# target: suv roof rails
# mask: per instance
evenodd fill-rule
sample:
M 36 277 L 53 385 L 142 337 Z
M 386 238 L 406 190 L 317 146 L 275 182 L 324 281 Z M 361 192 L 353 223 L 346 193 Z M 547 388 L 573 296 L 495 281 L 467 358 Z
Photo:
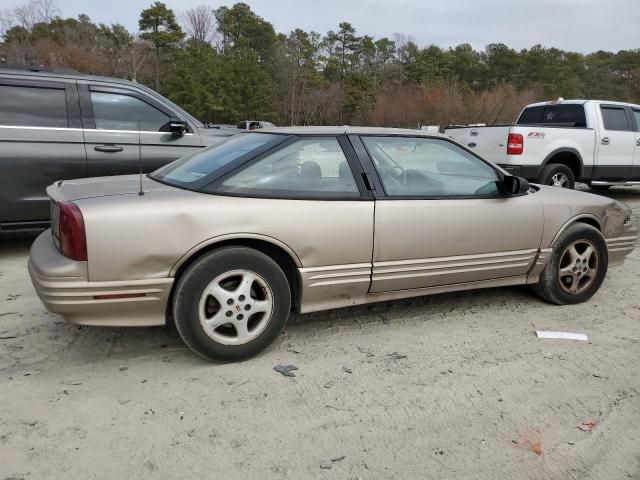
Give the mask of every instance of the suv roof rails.
M 35 72 L 44 72 L 62 74 L 71 74 L 82 75 L 82 73 L 70 68 L 51 68 L 39 65 L 30 65 L 16 64 L 0 63 L 0 68 L 3 69 L 19 70 Z

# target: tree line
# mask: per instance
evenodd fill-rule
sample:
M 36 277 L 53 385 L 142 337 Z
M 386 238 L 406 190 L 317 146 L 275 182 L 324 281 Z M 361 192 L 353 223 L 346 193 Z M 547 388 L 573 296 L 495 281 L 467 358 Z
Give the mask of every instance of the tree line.
M 359 35 L 353 25 L 345 21 L 325 34 L 297 29 L 287 33 L 275 32 L 273 25 L 243 3 L 215 8 L 203 5 L 176 13 L 158 0 L 139 14 L 139 32 L 130 32 L 122 24 L 95 23 L 86 15 L 66 19 L 53 0 L 31 0 L 21 6 L 0 12 L 0 59 L 2 63 L 73 69 L 85 73 L 126 78 L 151 86 L 205 122 L 234 123 L 242 119 L 268 120 L 280 125 L 349 124 L 408 127 L 427 124 L 512 122 L 526 102 L 557 98 L 595 98 L 640 103 L 640 49 L 584 54 L 536 45 L 519 51 L 497 42 L 478 52 L 467 43 L 448 48 L 417 45 L 410 36 L 395 33 L 393 38 Z

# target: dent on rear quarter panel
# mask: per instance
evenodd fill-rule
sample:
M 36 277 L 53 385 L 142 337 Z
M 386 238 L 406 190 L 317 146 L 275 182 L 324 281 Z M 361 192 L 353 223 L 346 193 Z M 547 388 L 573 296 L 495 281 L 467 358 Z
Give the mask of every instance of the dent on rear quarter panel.
M 288 246 L 306 267 L 370 262 L 373 242 L 373 202 L 345 201 L 285 200 L 216 196 L 175 189 L 166 191 L 150 192 L 141 197 L 136 194 L 79 200 L 84 215 L 87 234 L 90 280 L 97 281 L 157 278 L 170 276 L 173 266 L 186 254 L 204 242 L 227 235 L 236 235 L 241 232 L 273 238 Z

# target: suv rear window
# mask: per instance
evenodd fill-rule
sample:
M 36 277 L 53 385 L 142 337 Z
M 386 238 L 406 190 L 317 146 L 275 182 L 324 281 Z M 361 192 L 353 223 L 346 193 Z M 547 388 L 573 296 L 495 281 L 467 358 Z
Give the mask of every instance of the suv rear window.
M 569 104 L 565 105 L 554 105 L 530 107 L 524 110 L 518 119 L 517 124 L 522 125 L 544 125 L 586 128 L 586 118 L 583 105 L 575 104 Z
M 0 85 L 0 125 L 13 126 L 45 127 L 68 128 L 65 89 Z

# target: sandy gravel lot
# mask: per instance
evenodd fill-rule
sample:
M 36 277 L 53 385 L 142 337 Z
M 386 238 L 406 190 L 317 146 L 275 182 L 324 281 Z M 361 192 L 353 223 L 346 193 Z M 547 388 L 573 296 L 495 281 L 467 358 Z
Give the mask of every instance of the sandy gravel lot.
M 602 289 L 589 303 L 561 308 L 547 305 L 522 288 L 464 292 L 296 317 L 276 344 L 256 359 L 233 365 L 209 365 L 189 352 L 172 328 L 136 329 L 104 329 L 72 326 L 44 310 L 27 279 L 26 264 L 31 236 L 0 239 L 0 479 L 265 479 L 269 478 L 384 479 L 640 479 L 640 251 L 634 251 L 624 267 L 611 269 Z M 561 330 L 587 333 L 589 343 L 536 339 L 535 329 Z M 640 225 L 640 189 L 619 189 L 608 194 L 633 206 L 635 223 Z M 299 369 L 293 379 L 272 370 L 277 364 L 295 364 Z M 591 431 L 579 430 L 578 425 L 595 423 Z

